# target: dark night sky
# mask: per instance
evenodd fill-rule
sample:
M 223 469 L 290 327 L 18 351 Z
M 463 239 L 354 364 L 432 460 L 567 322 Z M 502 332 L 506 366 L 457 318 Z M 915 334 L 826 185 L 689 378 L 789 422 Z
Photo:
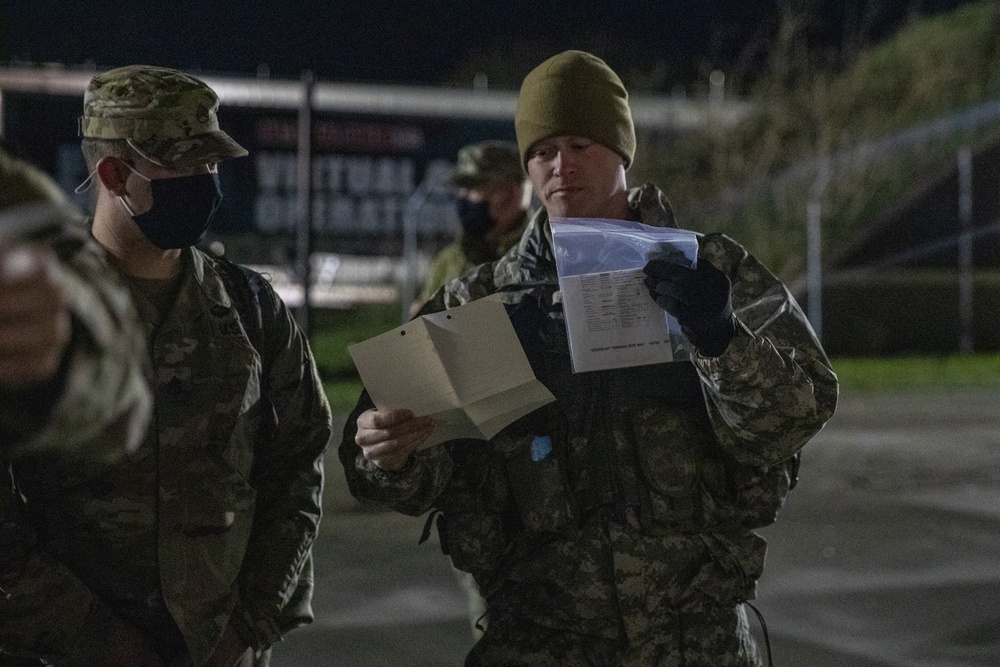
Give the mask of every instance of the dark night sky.
M 731 70 L 749 43 L 764 43 L 777 22 L 778 0 L 507 0 L 432 0 L 401 2 L 382 0 L 229 0 L 117 1 L 5 0 L 0 9 L 0 61 L 60 62 L 76 66 L 89 62 L 103 68 L 138 62 L 212 73 L 255 74 L 260 64 L 267 64 L 273 77 L 296 78 L 308 68 L 321 80 L 348 82 L 468 85 L 475 71 L 489 70 L 492 86 L 514 88 L 529 68 L 544 58 L 565 48 L 585 48 L 603 57 L 628 80 L 630 71 L 650 78 L 655 61 L 665 65 L 650 85 L 653 89 L 689 86 L 713 66 Z M 891 30 L 913 12 L 932 13 L 962 5 L 964 0 L 799 0 L 797 4 L 811 7 L 816 19 L 813 41 L 835 49 L 871 15 L 876 35 Z

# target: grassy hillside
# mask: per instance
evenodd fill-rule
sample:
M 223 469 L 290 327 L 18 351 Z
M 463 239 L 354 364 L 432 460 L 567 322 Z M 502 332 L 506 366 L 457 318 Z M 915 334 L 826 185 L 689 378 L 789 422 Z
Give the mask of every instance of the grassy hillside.
M 684 139 L 650 168 L 652 179 L 666 184 L 683 225 L 702 231 L 722 230 L 740 239 L 785 280 L 801 275 L 804 268 L 806 202 L 817 178 L 817 158 L 846 152 L 987 101 L 1000 98 L 1000 3 L 983 1 L 931 19 L 914 20 L 885 41 L 856 54 L 847 65 L 836 69 L 823 65 L 821 55 L 810 52 L 806 38 L 808 22 L 800 16 L 788 16 L 772 54 L 769 69 L 750 94 L 757 111 L 737 128 Z M 956 131 L 934 140 L 855 154 L 850 161 L 835 162 L 822 200 L 825 250 L 831 253 L 858 229 L 916 185 L 954 163 L 956 149 L 962 145 L 979 146 L 997 137 L 997 127 L 977 127 L 970 131 Z
M 879 359 L 833 359 L 832 364 L 840 380 L 842 390 L 855 391 L 912 391 L 962 389 L 994 389 L 1000 387 L 1000 354 L 980 354 L 963 356 L 953 355 L 936 357 L 920 356 Z
M 334 411 L 340 413 L 348 413 L 355 405 L 362 387 L 347 347 L 394 328 L 400 324 L 400 308 L 398 304 L 358 305 L 348 310 L 315 310 L 314 328 L 311 337 L 311 345 L 320 375 Z

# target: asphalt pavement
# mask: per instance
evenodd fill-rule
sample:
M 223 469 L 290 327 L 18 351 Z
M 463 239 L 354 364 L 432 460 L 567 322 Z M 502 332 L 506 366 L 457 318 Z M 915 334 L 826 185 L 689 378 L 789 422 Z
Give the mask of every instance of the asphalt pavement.
M 836 416 L 805 449 L 800 481 L 775 525 L 761 531 L 771 545 L 755 603 L 766 621 L 776 667 L 972 667 L 1000 665 L 1000 420 L 1000 391 L 982 391 L 843 395 Z M 424 519 L 365 509 L 348 495 L 335 453 L 330 451 L 325 505 L 327 512 L 316 548 L 317 582 L 314 624 L 293 632 L 274 649 L 274 667 L 432 667 L 460 665 L 472 642 L 463 596 L 434 535 L 418 547 Z M 751 615 L 751 622 L 763 646 L 761 627 Z

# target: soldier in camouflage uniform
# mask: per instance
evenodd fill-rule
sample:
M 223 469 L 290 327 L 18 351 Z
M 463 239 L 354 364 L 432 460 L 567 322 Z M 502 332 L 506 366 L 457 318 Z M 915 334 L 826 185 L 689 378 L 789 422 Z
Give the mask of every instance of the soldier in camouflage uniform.
M 434 425 L 404 409 L 378 411 L 364 394 L 346 428 L 340 454 L 352 493 L 414 515 L 437 509 L 442 546 L 457 567 L 474 574 L 489 604 L 487 631 L 467 657 L 466 665 L 557 665 L 729 667 L 759 665 L 761 660 L 749 630 L 744 602 L 752 598 L 764 563 L 765 541 L 753 531 L 772 522 L 796 477 L 797 453 L 835 411 L 838 384 L 826 357 L 790 292 L 743 247 L 722 234 L 700 235 L 696 269 L 655 257 L 645 267 L 651 296 L 680 322 L 693 348 L 690 361 L 572 374 L 548 216 L 629 219 L 656 226 L 676 226 L 665 195 L 650 184 L 629 191 L 624 181 L 636 144 L 626 91 L 613 71 L 591 54 L 570 50 L 545 61 L 524 78 L 514 117 L 521 158 L 543 207 L 533 218 L 518 245 L 498 261 L 447 284 L 428 304 L 427 310 L 448 309 L 492 293 L 500 293 L 535 371 L 558 400 L 507 427 L 489 442 L 461 441 L 416 451 Z
M 81 214 L 72 208 L 56 184 L 40 170 L 0 150 L 0 467 L 6 470 L 9 458 L 29 452 L 114 460 L 140 443 L 150 415 L 150 397 L 142 366 L 143 353 L 128 295 L 103 263 L 101 251 L 88 232 Z
M 432 297 L 440 286 L 471 268 L 483 263 L 494 261 L 517 243 L 527 223 L 528 213 L 525 202 L 527 191 L 516 143 L 491 140 L 465 146 L 458 153 L 456 166 L 450 181 L 459 189 L 458 213 L 462 228 L 460 236 L 437 255 L 430 266 L 419 299 L 419 306 Z
M 307 341 L 286 307 L 261 277 L 193 248 L 205 231 L 221 196 L 214 164 L 247 153 L 217 125 L 218 96 L 200 80 L 171 69 L 133 65 L 96 75 L 87 88 L 80 126 L 84 153 L 98 189 L 92 232 L 131 291 L 145 332 L 154 398 L 154 423 L 140 449 L 114 467 L 77 466 L 34 456 L 15 463 L 17 530 L 7 530 L 0 552 L 5 560 L 1 584 L 8 596 L 0 605 L 0 647 L 9 653 L 67 666 L 224 667 L 268 664 L 270 647 L 286 631 L 311 620 L 312 546 L 320 520 L 323 452 L 331 434 L 330 412 Z

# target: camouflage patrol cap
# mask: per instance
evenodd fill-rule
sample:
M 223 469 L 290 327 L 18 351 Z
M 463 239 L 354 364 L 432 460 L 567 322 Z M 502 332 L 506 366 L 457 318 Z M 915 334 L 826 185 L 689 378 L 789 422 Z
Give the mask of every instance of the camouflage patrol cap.
M 456 166 L 451 176 L 452 183 L 461 188 L 477 188 L 498 180 L 519 182 L 524 179 L 517 144 L 507 141 L 492 140 L 465 146 L 458 153 Z
M 183 169 L 248 155 L 247 151 L 219 128 L 217 113 L 220 98 L 201 80 L 173 69 L 140 65 L 133 65 L 107 71 L 92 77 L 85 93 L 83 115 L 80 119 L 79 132 L 82 137 L 100 139 L 123 139 L 142 156 L 160 166 Z

